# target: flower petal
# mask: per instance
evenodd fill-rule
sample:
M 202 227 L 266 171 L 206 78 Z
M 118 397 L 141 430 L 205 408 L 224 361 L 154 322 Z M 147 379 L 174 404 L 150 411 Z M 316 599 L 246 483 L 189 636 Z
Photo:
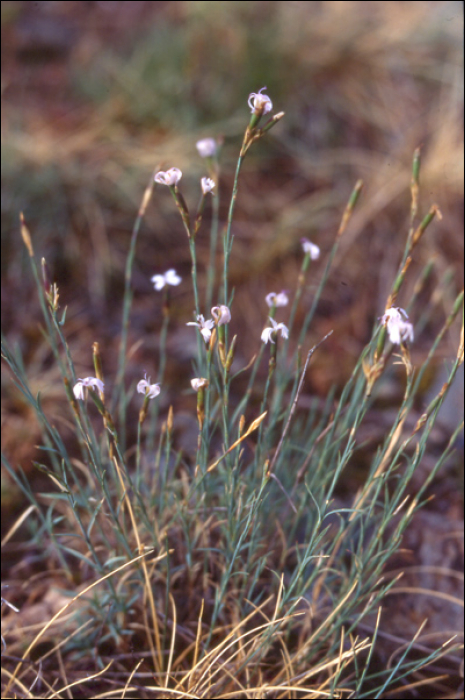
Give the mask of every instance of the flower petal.
M 275 332 L 273 328 L 268 327 L 263 330 L 261 336 L 261 340 L 266 344 L 269 342 L 274 343 L 272 336 Z
M 165 273 L 164 278 L 166 282 L 166 283 L 172 286 L 176 286 L 180 284 L 182 280 L 182 278 L 181 277 L 177 275 L 176 271 L 174 269 L 170 269 Z
M 74 395 L 76 399 L 80 400 L 84 400 L 84 388 L 82 382 L 79 382 L 74 385 L 73 390 Z
M 208 342 L 212 334 L 210 329 L 206 327 L 200 329 L 200 333 L 201 333 L 206 343 L 207 342 Z
M 165 276 L 160 274 L 156 274 L 151 277 L 151 281 L 152 281 L 154 285 L 154 290 L 159 291 L 165 287 L 166 283 Z

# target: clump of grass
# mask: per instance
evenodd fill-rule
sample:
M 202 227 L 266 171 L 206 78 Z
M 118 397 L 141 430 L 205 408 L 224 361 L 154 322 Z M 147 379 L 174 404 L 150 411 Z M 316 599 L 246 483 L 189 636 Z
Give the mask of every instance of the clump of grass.
M 288 293 L 268 295 L 269 312 L 257 334 L 257 352 L 246 366 L 237 366 L 236 353 L 242 337 L 233 334 L 235 315 L 248 312 L 235 306 L 228 275 L 234 240 L 233 223 L 243 161 L 254 144 L 283 118 L 283 112 L 272 115 L 272 101 L 261 91 L 248 97 L 251 114 L 239 153 L 226 226 L 221 233 L 222 268 L 214 269 L 219 228 L 217 204 L 212 208 L 209 280 L 202 298 L 198 284 L 196 243 L 208 199 L 216 188 L 220 171 L 220 147 L 215 141 L 205 156 L 209 178 L 204 179 L 196 211 L 183 197 L 178 168 L 154 174 L 144 194 L 134 227 L 127 259 L 118 368 L 114 379 L 105 375 L 105 355 L 96 339 L 91 349 L 95 376 L 78 379 L 67 338 L 66 315 L 44 259 L 38 266 L 31 236 L 23 218 L 20 225 L 45 318 L 44 331 L 63 379 L 74 436 L 69 440 L 43 410 L 40 394 L 34 395 L 20 357 L 5 340 L 1 350 L 20 395 L 36 414 L 43 433 L 43 459 L 34 465 L 50 480 L 49 492 L 34 493 L 26 473 L 3 457 L 4 467 L 31 504 L 3 540 L 7 543 L 20 525 L 27 522 L 32 536 L 27 546 L 48 569 L 47 583 L 55 588 L 48 620 L 27 624 L 28 600 L 18 601 L 21 587 L 12 587 L 5 636 L 4 697 L 244 697 L 385 697 L 412 691 L 436 673 L 440 659 L 453 659 L 458 647 L 450 638 L 431 648 L 422 638 L 425 620 L 411 639 L 402 639 L 387 663 L 379 652 L 385 602 L 401 578 L 385 576 L 386 566 L 401 547 L 403 535 L 416 512 L 425 504 L 429 485 L 450 454 L 462 426 L 458 425 L 425 481 L 414 494 L 408 487 L 426 451 L 437 414 L 463 360 L 463 339 L 443 386 L 414 425 L 408 421 L 424 375 L 464 301 L 460 293 L 422 365 L 414 368 L 409 349 L 415 331 L 410 319 L 418 315 L 418 296 L 403 310 L 396 306 L 416 250 L 439 211 L 434 204 L 424 218 L 418 218 L 420 152 L 414 153 L 409 234 L 381 320 L 373 318 L 373 333 L 340 394 L 301 408 L 300 401 L 308 367 L 316 353 L 323 353 L 327 337 L 312 338 L 312 320 L 336 254 L 362 190 L 362 182 L 355 183 L 312 303 L 300 328 L 294 325 L 308 273 L 321 254 L 308 240 L 303 243 L 301 268 L 287 321 Z M 176 449 L 173 434 L 177 398 L 164 414 L 158 405 L 159 395 L 170 390 L 163 382 L 165 368 L 171 361 L 166 344 L 170 321 L 170 284 L 178 284 L 175 273 L 159 276 L 164 316 L 160 337 L 160 366 L 134 386 L 127 386 L 133 269 L 140 226 L 156 182 L 168 187 L 180 215 L 192 262 L 192 316 L 185 317 L 197 339 L 191 374 L 183 379 L 196 396 L 197 441 L 190 455 Z M 394 361 L 404 369 L 404 394 L 391 423 L 377 444 L 363 483 L 350 504 L 342 504 L 336 493 L 344 475 L 361 450 L 360 429 L 373 406 L 380 380 Z M 241 373 L 248 373 L 247 389 L 237 402 L 230 387 Z M 203 317 L 212 303 L 211 320 Z M 137 424 L 135 444 L 129 442 Z

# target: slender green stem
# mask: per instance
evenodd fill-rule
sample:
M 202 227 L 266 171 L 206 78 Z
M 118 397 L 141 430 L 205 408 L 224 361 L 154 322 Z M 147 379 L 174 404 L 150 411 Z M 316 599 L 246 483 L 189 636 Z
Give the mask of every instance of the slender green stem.
M 287 357 L 290 338 L 298 306 L 303 290 L 305 279 L 305 275 L 309 267 L 311 259 L 310 253 L 306 253 L 302 262 L 301 270 L 298 279 L 297 287 L 294 298 L 287 326 L 288 326 L 289 335 L 285 342 L 283 355 Z
M 209 263 L 207 271 L 206 305 L 207 310 L 211 308 L 213 304 L 213 291 L 215 280 L 216 256 L 218 240 L 219 220 L 219 206 L 220 202 L 219 193 L 218 190 L 216 194 L 213 198 L 212 207 L 212 218 L 210 230 L 210 244 Z
M 200 472 L 203 474 L 207 468 L 209 440 L 208 438 L 211 432 L 211 409 L 212 389 L 211 385 L 212 377 L 212 357 L 214 348 L 211 342 L 206 355 L 205 374 L 205 378 L 208 384 L 205 390 L 204 404 L 205 412 L 202 428 L 200 434 L 200 438 L 197 451 L 196 464 L 200 466 Z
M 228 303 L 228 283 L 229 259 L 232 248 L 233 238 L 231 231 L 234 212 L 237 200 L 238 190 L 238 184 L 239 176 L 242 165 L 244 159 L 244 155 L 240 155 L 237 162 L 231 199 L 229 209 L 226 230 L 223 239 L 223 252 L 224 256 L 223 279 L 223 302 L 226 306 Z
M 229 420 L 228 416 L 229 398 L 230 380 L 227 372 L 224 369 L 222 373 L 223 389 L 222 411 L 223 425 L 223 432 L 224 448 L 226 451 L 229 447 Z M 225 460 L 229 462 L 228 456 Z
M 132 302 L 132 292 L 131 288 L 132 272 L 134 261 L 137 241 L 144 215 L 153 192 L 155 170 L 146 188 L 132 232 L 125 272 L 125 284 L 121 333 L 121 338 L 119 354 L 118 367 L 115 383 L 115 389 L 111 404 L 111 414 L 119 401 L 120 440 L 123 446 L 125 443 L 125 416 L 127 403 L 124 382 L 124 378 L 126 366 L 126 358 L 129 328 L 129 319 Z
M 170 320 L 169 305 L 169 289 L 165 286 L 164 316 L 159 338 L 159 363 L 157 379 L 157 383 L 162 385 L 165 371 L 167 358 L 166 349 L 167 334 Z M 145 440 L 145 447 L 147 454 L 151 454 L 155 445 L 155 438 L 160 406 L 159 401 L 150 402 L 148 423 L 149 427 Z
M 136 455 L 136 461 L 135 482 L 135 486 L 138 491 L 140 491 L 141 475 L 141 435 L 142 423 L 138 420 L 137 432 Z
M 200 315 L 200 310 L 198 289 L 197 268 L 197 263 L 195 241 L 194 237 L 189 237 L 189 246 L 191 257 L 192 266 L 191 267 L 192 278 L 194 295 L 195 309 L 196 316 Z

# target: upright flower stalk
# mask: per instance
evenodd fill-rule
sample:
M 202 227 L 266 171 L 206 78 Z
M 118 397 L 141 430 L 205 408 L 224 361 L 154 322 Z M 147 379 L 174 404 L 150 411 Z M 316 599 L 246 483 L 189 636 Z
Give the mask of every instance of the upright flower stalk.
M 166 171 L 160 171 L 155 174 L 154 179 L 156 183 L 168 186 L 180 214 L 187 234 L 189 238 L 191 234 L 190 229 L 189 212 L 186 203 L 182 194 L 178 188 L 178 183 L 182 177 L 182 172 L 178 167 L 173 167 Z
M 115 383 L 116 390 L 113 393 L 113 398 L 111 406 L 111 411 L 119 403 L 120 434 L 120 441 L 124 451 L 125 439 L 125 415 L 127 402 L 125 397 L 124 378 L 126 366 L 126 360 L 127 344 L 129 328 L 129 318 L 132 301 L 132 296 L 131 283 L 137 238 L 140 230 L 141 224 L 152 195 L 154 184 L 155 173 L 153 173 L 145 190 L 139 209 L 138 214 L 132 232 L 130 245 L 125 272 L 125 285 L 121 337 L 118 365 L 118 370 Z
M 205 301 L 207 309 L 212 305 L 213 295 L 213 288 L 215 280 L 216 257 L 219 222 L 219 198 L 218 193 L 220 170 L 219 161 L 219 157 L 223 141 L 223 137 L 215 138 L 208 137 L 197 141 L 196 146 L 199 156 L 205 160 L 208 172 L 208 179 L 215 183 L 215 191 L 216 195 L 212 199 L 212 213 L 210 231 L 210 244 L 209 263 L 207 269 L 206 297 Z
M 162 291 L 163 295 L 162 309 L 163 317 L 163 322 L 159 338 L 159 363 L 158 380 L 160 383 L 163 379 L 166 362 L 166 344 L 167 334 L 170 316 L 170 287 L 177 286 L 181 283 L 182 279 L 172 267 L 164 273 L 160 274 L 156 274 L 150 277 L 156 291 Z
M 195 238 L 200 228 L 201 222 L 202 221 L 206 198 L 208 194 L 214 195 L 213 191 L 216 185 L 215 181 L 208 177 L 202 177 L 201 180 L 201 195 L 194 224 L 192 236 Z
M 306 274 L 308 271 L 311 261 L 315 261 L 319 259 L 320 255 L 320 248 L 306 238 L 302 238 L 301 243 L 304 254 L 300 271 L 297 282 L 297 287 L 294 298 L 289 318 L 289 322 L 288 326 L 290 331 L 292 330 L 297 310 L 303 290 Z M 285 355 L 287 352 L 289 342 L 287 338 L 285 346 Z
M 264 329 L 261 335 L 261 339 L 264 344 L 270 343 L 269 377 L 272 374 L 276 366 L 277 346 L 277 341 L 279 333 L 286 340 L 289 336 L 289 329 L 282 323 L 277 323 L 270 315 L 269 319 L 271 326 Z
M 141 476 L 141 435 L 143 423 L 145 422 L 149 408 L 149 402 L 160 394 L 160 384 L 158 383 L 151 384 L 149 379 L 145 373 L 144 378 L 139 381 L 137 385 L 137 392 L 144 395 L 144 399 L 143 404 L 139 412 L 138 428 L 137 433 L 136 462 L 136 471 L 135 482 L 138 489 L 140 488 Z M 146 450 L 153 449 L 153 445 L 146 446 Z
M 307 332 L 312 320 L 322 292 L 328 278 L 341 238 L 349 223 L 356 205 L 359 200 L 360 195 L 363 188 L 363 181 L 358 179 L 350 195 L 342 216 L 338 229 L 336 237 L 330 252 L 329 257 L 320 280 L 311 305 L 304 319 L 298 341 L 298 345 L 303 345 Z M 312 244 L 306 239 L 302 239 L 301 241 L 306 257 L 303 262 L 302 269 L 304 276 L 312 259 Z M 316 250 L 313 253 L 313 260 L 317 259 Z M 303 277 L 301 283 L 303 286 Z
M 73 388 L 73 392 L 75 399 L 85 401 L 89 395 L 103 419 L 104 426 L 107 431 L 109 456 L 112 460 L 114 456 L 114 445 L 118 446 L 119 437 L 117 432 L 111 415 L 105 404 L 104 384 L 101 358 L 99 345 L 96 341 L 93 345 L 93 358 L 96 377 L 88 377 L 83 379 L 79 379 Z
M 226 350 L 225 329 L 225 325 L 229 323 L 231 319 L 231 313 L 229 308 L 223 304 L 212 308 L 211 311 L 214 322 L 217 327 L 218 335 L 218 350 L 221 362 L 224 368 L 226 363 Z
M 198 291 L 197 274 L 197 264 L 195 243 L 195 239 L 201 224 L 205 203 L 205 199 L 208 193 L 212 193 L 215 186 L 214 180 L 207 177 L 202 178 L 201 183 L 201 197 L 196 216 L 192 225 L 188 207 L 184 198 L 178 187 L 178 184 L 182 177 L 182 172 L 179 168 L 173 167 L 166 171 L 160 171 L 155 174 L 154 178 L 154 182 L 164 185 L 168 187 L 174 199 L 177 208 L 180 214 L 188 239 L 192 265 L 192 276 L 196 316 L 200 315 L 199 308 L 200 308 Z
M 250 119 L 249 124 L 245 133 L 241 154 L 244 155 L 252 144 L 257 140 L 276 123 L 284 116 L 283 112 L 276 114 L 267 121 L 263 127 L 258 128 L 258 125 L 262 118 L 274 108 L 270 98 L 261 92 L 267 88 L 263 87 L 256 93 L 250 93 L 248 100 L 248 104 L 251 110 L 252 115 Z
M 202 438 L 206 412 L 205 410 L 206 396 L 206 390 L 210 384 L 209 379 L 202 377 L 191 379 L 191 385 L 193 390 L 197 392 L 197 416 L 199 428 L 198 436 L 197 449 L 196 470 L 195 472 L 196 476 L 201 460 Z
M 261 363 L 267 342 L 269 342 L 265 328 L 262 334 L 262 343 L 259 351 L 255 357 L 252 370 L 246 391 L 235 412 L 233 421 L 243 411 L 244 411 L 251 396 L 257 373 Z M 265 302 L 269 310 L 268 317 L 273 324 L 277 308 L 286 306 L 289 302 L 288 292 L 284 290 L 278 293 L 270 292 L 265 297 Z M 267 402 L 262 402 L 262 409 L 264 405 Z M 264 341 L 264 333 L 266 341 Z M 269 330 L 271 331 L 273 327 Z
M 420 149 L 418 148 L 414 151 L 410 191 L 411 191 L 410 228 L 402 258 L 400 262 L 398 272 L 395 279 L 389 296 L 386 303 L 386 314 L 391 309 L 396 307 L 397 298 L 411 263 L 414 249 L 435 217 L 442 219 L 442 215 L 437 205 L 433 203 L 428 213 L 421 221 L 419 225 L 415 228 L 415 220 L 418 210 L 419 183 L 421 159 Z M 382 355 L 388 331 L 388 325 L 386 322 L 381 329 L 378 339 L 377 346 L 373 356 L 373 367 L 382 362 Z
M 144 395 L 144 402 L 139 414 L 139 423 L 142 424 L 145 420 L 147 413 L 149 401 L 159 395 L 161 390 L 159 383 L 150 384 L 150 378 L 147 379 L 147 375 L 144 375 L 144 379 L 140 380 L 137 385 L 137 392 Z
M 209 385 L 209 381 L 205 378 L 196 378 L 191 380 L 191 385 L 193 389 L 197 392 L 197 414 L 199 426 L 200 434 L 203 428 L 205 416 L 205 410 L 204 406 L 205 400 L 205 388 Z
M 273 106 L 270 98 L 261 92 L 267 88 L 263 87 L 256 93 L 250 93 L 248 100 L 248 104 L 251 110 L 252 115 L 245 132 L 236 168 L 229 210 L 226 230 L 223 239 L 224 258 L 223 277 L 223 302 L 228 305 L 228 281 L 229 259 L 232 247 L 231 227 L 238 193 L 238 182 L 243 160 L 248 150 L 253 143 L 258 140 L 284 116 L 284 112 L 280 112 L 268 120 L 262 128 L 259 128 L 259 124 L 263 116 L 271 111 Z
M 108 442 L 110 459 L 114 457 L 113 442 L 117 447 L 119 439 L 111 414 L 105 404 L 105 398 L 103 389 L 104 383 L 102 360 L 98 341 L 94 342 L 92 347 L 93 349 L 93 361 L 97 379 L 99 383 L 99 396 L 102 406 L 101 412 L 103 419 L 105 428 L 109 431 L 113 439 L 113 441 L 109 439 Z M 98 405 L 94 396 L 94 401 L 98 407 Z
M 211 311 L 216 327 L 218 338 L 218 354 L 223 370 L 222 376 L 223 390 L 223 400 L 222 404 L 223 426 L 224 444 L 229 447 L 229 430 L 228 413 L 229 397 L 230 375 L 230 370 L 234 357 L 237 336 L 234 337 L 228 352 L 227 353 L 225 327 L 231 320 L 231 313 L 229 308 L 225 305 L 220 305 L 212 308 Z

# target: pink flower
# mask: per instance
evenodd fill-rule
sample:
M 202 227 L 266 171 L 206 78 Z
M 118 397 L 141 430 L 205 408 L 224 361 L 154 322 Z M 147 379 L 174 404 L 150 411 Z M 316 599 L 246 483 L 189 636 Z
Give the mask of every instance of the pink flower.
M 203 194 L 205 195 L 210 192 L 212 192 L 213 188 L 215 187 L 215 183 L 213 179 L 207 177 L 203 177 L 201 180 L 201 186 Z
M 84 400 L 86 396 L 87 390 L 89 387 L 93 389 L 96 388 L 99 392 L 103 394 L 104 390 L 104 386 L 103 382 L 99 379 L 91 377 L 88 377 L 84 379 L 79 379 L 77 383 L 73 386 L 73 392 L 76 399 L 80 400 Z
M 154 177 L 155 182 L 169 186 L 176 185 L 180 180 L 182 176 L 181 170 L 175 167 L 173 167 L 165 172 L 160 170 Z
M 280 330 L 282 338 L 288 338 L 289 331 L 287 327 L 282 323 L 277 323 L 273 318 L 269 317 L 272 326 L 264 329 L 261 335 L 261 339 L 265 344 L 269 342 L 274 344 L 273 336 L 275 338 Z
M 220 326 L 229 323 L 231 319 L 231 313 L 229 308 L 223 304 L 218 307 L 213 307 L 211 310 L 212 315 L 216 323 Z
M 264 115 L 271 111 L 273 106 L 270 98 L 266 95 L 261 94 L 263 90 L 266 90 L 266 87 L 262 87 L 257 93 L 250 93 L 248 100 L 248 105 L 250 108 L 252 113 L 259 113 Z
M 143 394 L 151 399 L 155 397 L 160 394 L 161 389 L 159 384 L 150 384 L 150 376 L 147 380 L 147 375 L 145 374 L 144 379 L 139 381 L 137 385 L 137 392 Z
M 399 307 L 391 307 L 385 311 L 385 313 L 380 320 L 387 328 L 390 340 L 394 344 L 400 344 L 401 342 L 408 341 L 413 342 L 414 338 L 414 334 L 413 325 L 407 321 L 408 315 L 405 310 Z
M 212 157 L 216 154 L 217 148 L 217 142 L 212 138 L 205 138 L 197 141 L 196 145 L 199 155 L 203 158 Z
M 281 307 L 285 306 L 289 303 L 289 299 L 286 291 L 281 291 L 280 293 L 276 293 L 272 292 L 266 295 L 265 300 L 267 304 L 270 308 L 274 306 L 277 307 Z
M 320 249 L 317 245 L 312 243 L 306 238 L 302 238 L 301 241 L 303 250 L 306 254 L 310 254 L 311 260 L 315 260 L 319 258 L 320 254 Z
M 197 322 L 189 322 L 185 325 L 198 327 L 206 343 L 208 342 L 211 336 L 211 329 L 215 326 L 214 320 L 210 319 L 206 321 L 205 320 L 203 315 L 197 315 Z

